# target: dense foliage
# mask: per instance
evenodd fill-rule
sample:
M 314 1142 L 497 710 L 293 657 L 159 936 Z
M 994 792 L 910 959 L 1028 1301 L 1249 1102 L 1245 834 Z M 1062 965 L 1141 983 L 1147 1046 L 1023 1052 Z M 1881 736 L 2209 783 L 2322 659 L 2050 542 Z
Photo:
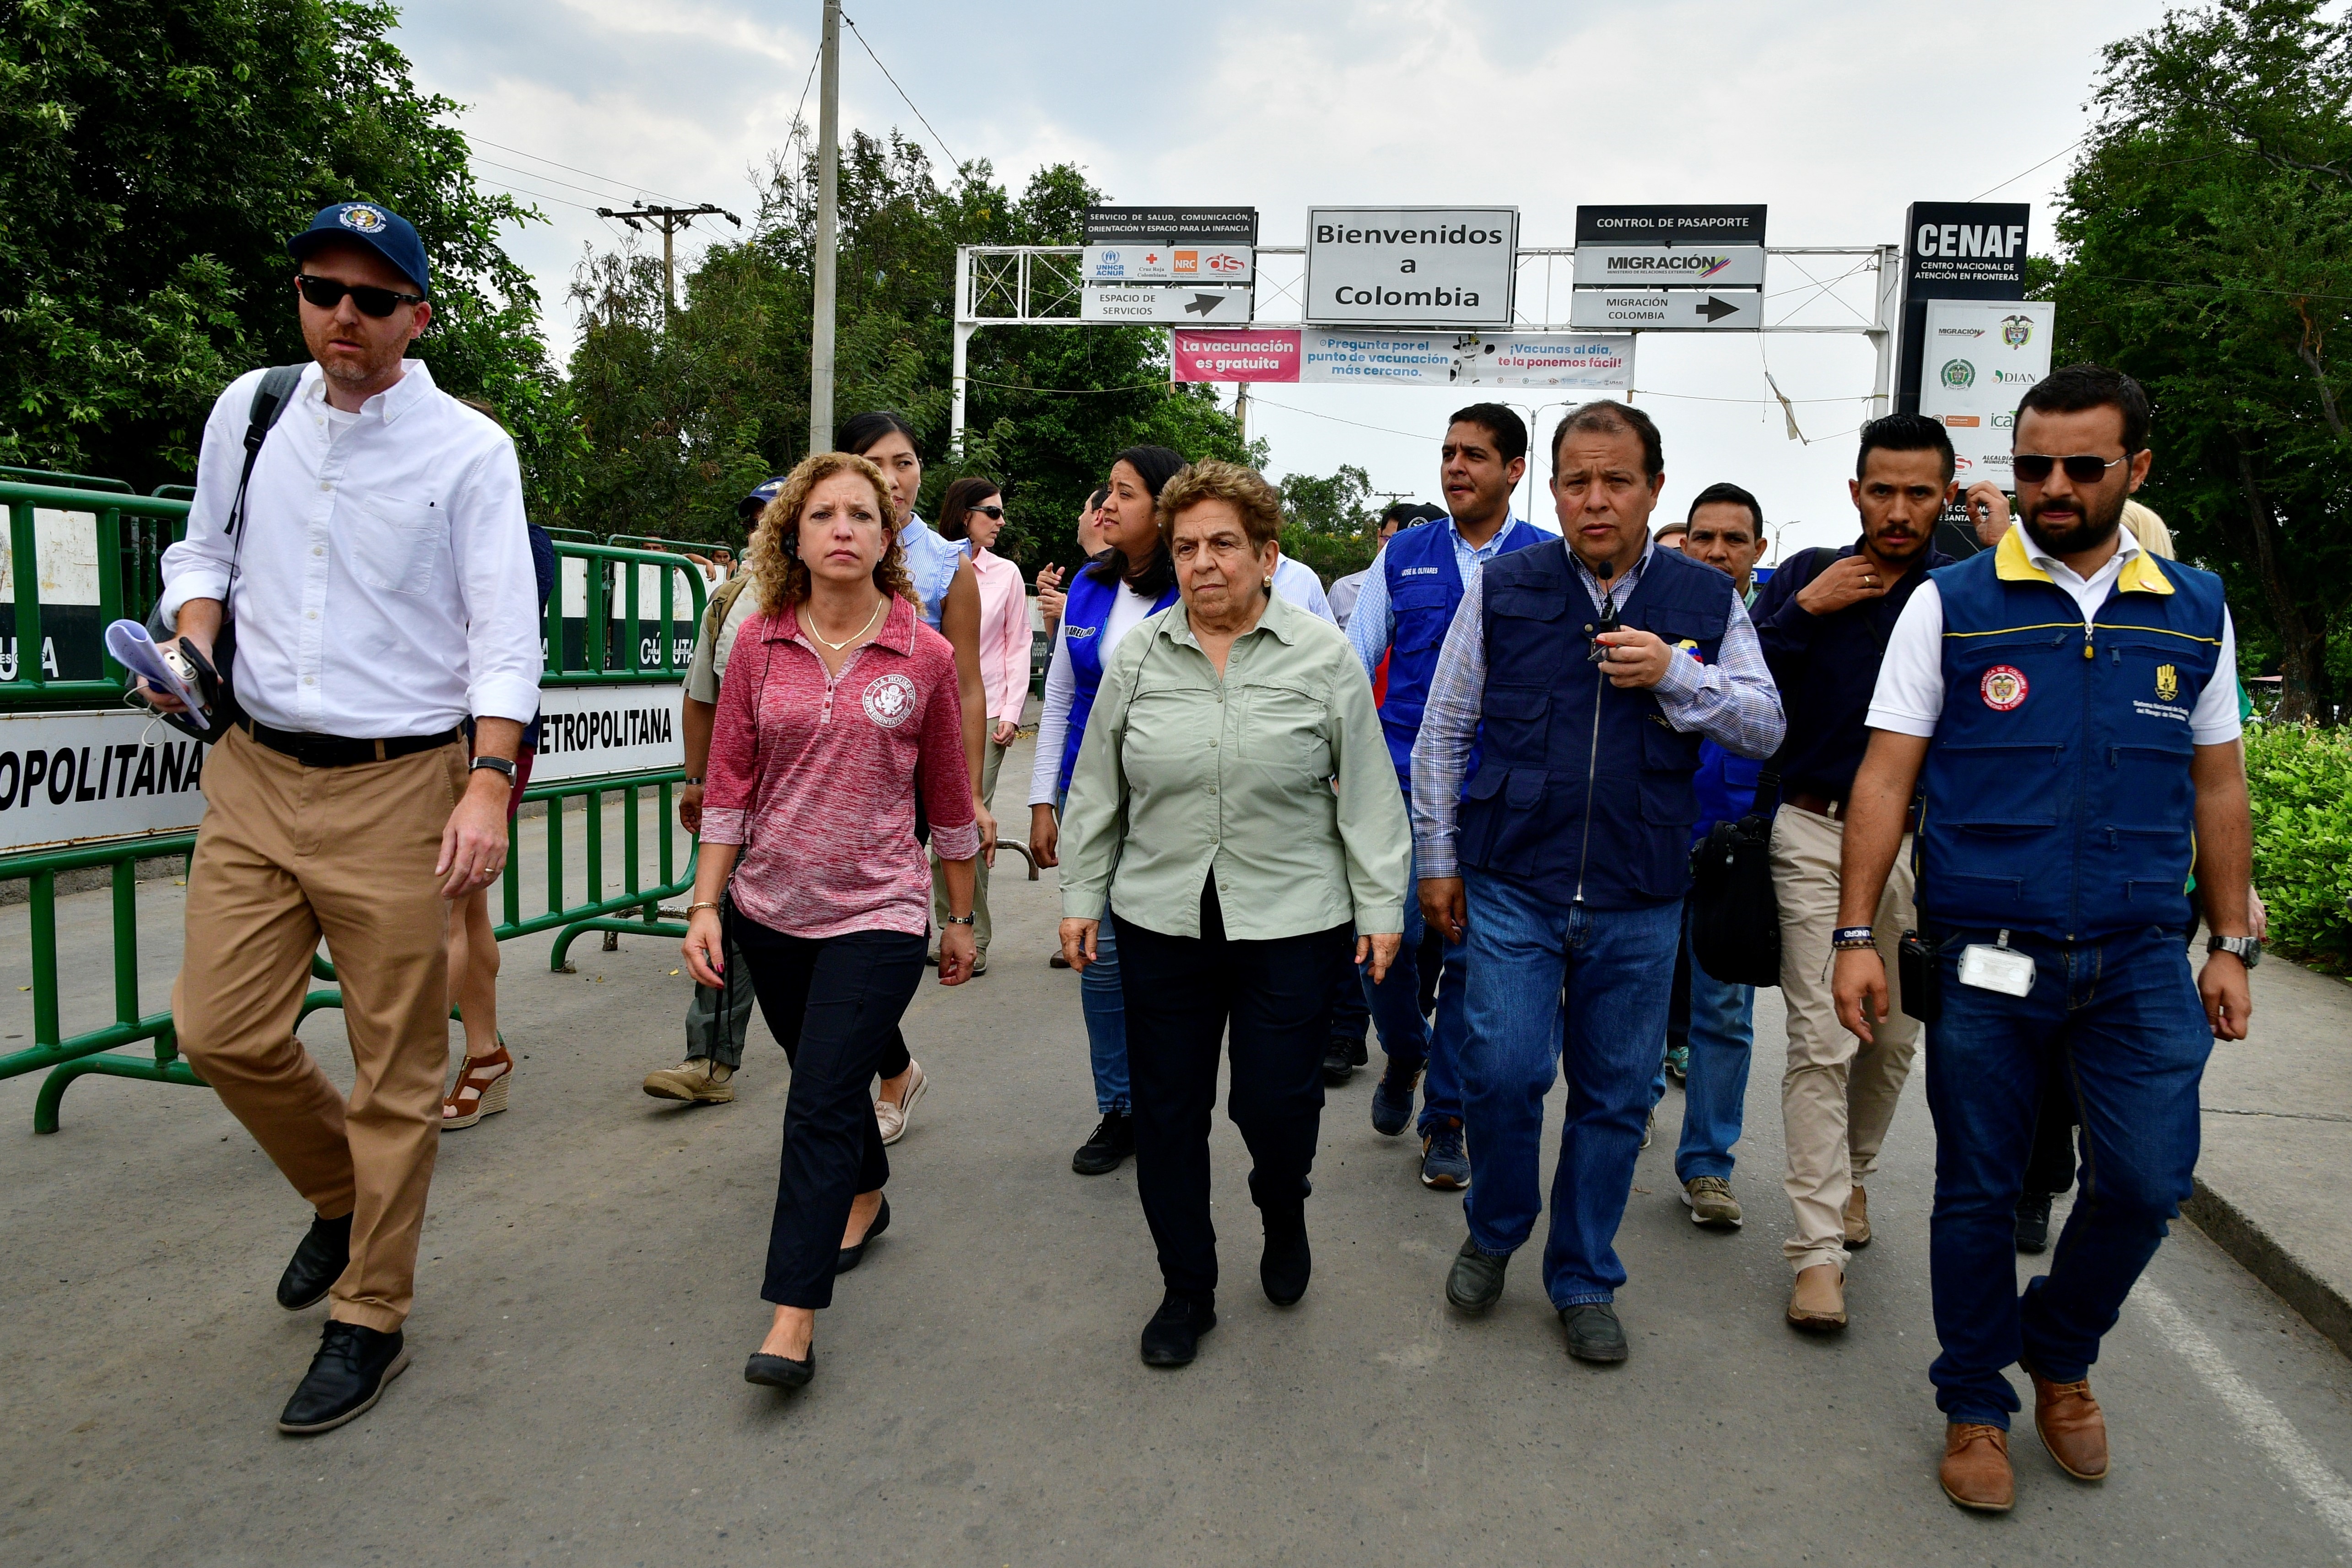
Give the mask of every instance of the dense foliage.
M 2346 424 L 2352 304 L 2352 23 L 2318 0 L 2224 0 L 2204 9 L 2171 12 L 2157 28 L 2110 46 L 2095 99 L 2100 120 L 2063 191 L 2057 232 L 2064 250 L 2052 286 L 2063 357 L 2102 360 L 2143 380 L 2157 403 L 2155 470 L 2145 496 L 2176 529 L 2183 553 L 2227 580 L 2249 670 L 2274 667 L 2284 677 L 2283 716 L 2326 713 L 2325 697 L 2352 679 L 2352 435 Z
M 1281 538 L 1282 552 L 1312 567 L 1326 582 L 1367 569 L 1377 551 L 1379 510 L 1370 507 L 1370 478 L 1366 471 L 1350 464 L 1328 477 L 1293 474 L 1283 478 L 1280 487 L 1286 521 Z
M 385 37 L 394 9 L 357 0 L 18 0 L 0 30 L 0 121 L 10 153 L 0 161 L 0 462 L 105 474 L 145 486 L 190 476 L 205 416 L 223 385 L 253 365 L 304 359 L 283 243 L 323 204 L 357 198 L 378 201 L 415 221 L 430 251 L 438 318 L 419 351 L 448 391 L 491 400 L 517 426 L 541 507 L 561 500 L 568 422 L 535 330 L 537 300 L 527 277 L 502 251 L 497 231 L 529 215 L 509 199 L 476 191 L 450 100 L 416 92 L 404 57 Z
M 2352 731 L 2293 725 L 2265 725 L 2250 727 L 2246 740 L 2247 772 L 2252 802 L 2255 881 L 2268 906 L 2271 941 L 2283 951 L 2339 971 L 2352 967 Z

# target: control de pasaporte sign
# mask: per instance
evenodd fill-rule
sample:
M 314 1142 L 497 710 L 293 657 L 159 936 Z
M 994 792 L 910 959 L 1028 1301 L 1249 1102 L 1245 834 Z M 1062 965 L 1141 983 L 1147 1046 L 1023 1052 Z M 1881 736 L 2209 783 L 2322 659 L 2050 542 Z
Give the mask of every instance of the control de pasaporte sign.
M 1305 319 L 1312 323 L 1339 326 L 1507 327 L 1511 323 L 1517 244 L 1518 210 L 1511 207 L 1316 207 L 1307 211 Z

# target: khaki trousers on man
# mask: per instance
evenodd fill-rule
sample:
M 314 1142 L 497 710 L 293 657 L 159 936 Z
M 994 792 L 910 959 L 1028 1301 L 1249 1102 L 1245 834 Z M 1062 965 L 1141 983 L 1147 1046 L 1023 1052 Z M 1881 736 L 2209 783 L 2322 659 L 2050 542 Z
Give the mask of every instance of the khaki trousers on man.
M 1866 1046 L 1838 1021 L 1832 990 L 1832 934 L 1837 925 L 1843 826 L 1840 821 L 1784 804 L 1775 817 L 1771 840 L 1771 863 L 1781 928 L 1781 985 L 1785 1002 L 1788 1057 L 1782 1089 L 1787 1166 L 1783 1183 L 1794 1209 L 1795 1229 L 1782 1246 L 1793 1270 L 1830 1262 L 1843 1272 L 1846 1261 L 1843 1211 L 1853 1188 L 1872 1175 L 1916 1051 L 1921 1025 L 1901 1010 L 1898 951 L 1903 931 L 1916 928 L 1910 837 L 1906 834 L 1872 924 L 1888 979 L 1890 1016 L 1874 1027 L 1874 1042 Z
M 466 751 L 457 745 L 382 762 L 331 768 L 309 768 L 233 730 L 215 747 L 204 773 L 206 804 L 189 878 L 185 955 L 172 1002 L 179 1044 L 192 1064 L 321 1218 L 353 1217 L 350 1265 L 331 1290 L 330 1317 L 386 1333 L 399 1329 L 412 1306 L 415 1257 L 440 1132 L 440 1105 L 449 1051 L 445 932 L 448 911 L 433 872 L 446 823 L 465 785 Z M 348 1103 L 292 1032 L 321 935 L 339 975 L 356 1078 Z

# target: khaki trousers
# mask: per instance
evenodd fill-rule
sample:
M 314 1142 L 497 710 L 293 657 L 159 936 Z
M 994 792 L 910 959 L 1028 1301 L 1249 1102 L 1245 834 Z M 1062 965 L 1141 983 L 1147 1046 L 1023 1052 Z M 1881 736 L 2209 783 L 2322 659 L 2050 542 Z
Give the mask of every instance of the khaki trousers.
M 975 862 L 974 918 L 973 932 L 976 957 L 985 957 L 992 936 L 992 923 L 988 902 L 990 866 L 984 855 Z M 929 939 L 934 952 L 950 910 L 942 863 L 935 851 L 929 854 L 933 894 L 933 919 Z M 992 803 L 1007 746 L 997 745 L 992 737 L 984 739 L 981 799 Z M 1019 837 L 1025 843 L 1025 829 Z
M 353 1217 L 350 1265 L 331 1290 L 330 1317 L 388 1333 L 400 1328 L 412 1305 L 415 1258 L 439 1134 L 441 1097 L 449 1052 L 445 934 L 448 910 L 433 871 L 445 825 L 465 785 L 466 751 L 459 744 L 389 761 L 333 768 L 308 768 L 232 730 L 206 759 L 206 803 L 189 878 L 184 964 L 173 989 L 173 1013 L 181 1050 L 296 1188 L 323 1218 Z M 321 935 L 339 976 L 356 1078 L 348 1103 L 292 1032 Z
M 1781 928 L 1781 984 L 1786 1006 L 1788 1056 L 1782 1088 L 1787 1166 L 1783 1183 L 1794 1209 L 1795 1229 L 1782 1246 L 1793 1270 L 1828 1262 L 1845 1269 L 1843 1209 L 1853 1189 L 1873 1172 L 1915 1053 L 1922 1026 L 1901 1010 L 1898 949 L 1903 931 L 1916 928 L 1910 837 L 1906 834 L 1873 921 L 1876 945 L 1886 969 L 1891 1016 L 1874 1026 L 1874 1043 L 1865 1045 L 1838 1022 L 1832 990 L 1832 934 L 1837 925 L 1843 823 L 1784 803 L 1775 816 L 1771 841 L 1771 862 Z

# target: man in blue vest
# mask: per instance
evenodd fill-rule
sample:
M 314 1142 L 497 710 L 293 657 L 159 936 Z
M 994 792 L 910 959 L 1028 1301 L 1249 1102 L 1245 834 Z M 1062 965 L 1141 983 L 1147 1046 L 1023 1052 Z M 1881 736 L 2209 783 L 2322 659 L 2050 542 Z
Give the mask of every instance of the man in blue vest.
M 2200 1080 L 2213 1040 L 2243 1040 L 2251 1008 L 2247 971 L 2261 952 L 2248 927 L 2251 834 L 2237 706 L 2233 632 L 2217 577 L 2149 555 L 2118 525 L 2125 499 L 2149 471 L 2148 402 L 2137 382 L 2100 366 L 2055 371 L 2024 393 L 2013 434 L 2020 521 L 1995 549 L 1936 571 L 1912 597 L 1888 642 L 1844 833 L 1833 988 L 1841 1020 L 1864 1040 L 1887 1011 L 1888 984 L 1869 925 L 1918 789 L 1917 905 L 1939 999 L 1927 1004 L 1906 985 L 1905 1004 L 1927 1015 L 1927 1091 L 1939 1145 L 1929 1260 L 1939 1355 L 1929 1371 L 1948 1425 L 1940 1481 L 1961 1507 L 2005 1512 L 2014 1500 L 2006 1428 L 2020 1402 L 2004 1369 L 2020 1362 L 2034 1385 L 2036 1428 L 2058 1466 L 2078 1480 L 2098 1481 L 2108 1470 L 2105 1425 L 2086 1377 L 2102 1339 L 2189 1191 L 2200 1142 Z M 2045 1275 L 2015 1291 L 2012 1230 L 2045 1060 L 2063 1062 L 2083 1113 L 2082 1188 Z M 2186 891 L 2193 871 L 2211 955 L 2193 980 L 2184 948 L 2198 915 Z
M 1404 530 L 1390 539 L 1360 591 L 1347 633 L 1370 678 L 1385 655 L 1390 664 L 1381 716 L 1401 788 L 1411 800 L 1411 758 L 1443 638 L 1465 594 L 1475 590 L 1485 563 L 1544 541 L 1549 536 L 1510 515 L 1510 496 L 1527 469 L 1528 429 L 1517 413 L 1499 404 L 1479 402 L 1453 414 L 1441 452 L 1441 482 L 1448 521 Z M 1455 1059 L 1462 1032 L 1463 957 L 1458 943 L 1445 946 L 1434 1029 L 1423 1019 L 1418 952 L 1425 933 L 1418 908 L 1409 899 L 1402 944 L 1384 979 L 1370 988 L 1370 1006 L 1388 1064 L 1372 1097 L 1371 1123 L 1384 1135 L 1399 1134 L 1412 1118 L 1414 1082 L 1427 1071 L 1419 1130 L 1423 1135 L 1422 1182 L 1434 1190 L 1459 1190 L 1470 1185 Z
M 1479 1177 L 1465 1204 L 1469 1233 L 1446 1284 L 1447 1299 L 1465 1311 L 1485 1310 L 1500 1298 L 1508 1257 L 1531 1236 L 1538 1212 L 1543 1100 L 1564 1063 L 1570 1091 L 1544 1262 L 1545 1286 L 1577 1359 L 1622 1363 L 1628 1346 L 1612 1302 L 1626 1274 L 1612 1245 L 1630 1189 L 1665 1029 L 1697 801 L 1693 783 L 1704 738 L 1744 758 L 1769 757 L 1782 737 L 1780 699 L 1731 578 L 1691 558 L 1652 545 L 1647 526 L 1664 478 L 1659 433 L 1643 412 L 1600 401 L 1565 415 L 1552 439 L 1552 496 L 1564 537 L 1490 562 L 1446 632 L 1411 761 L 1415 844 L 1423 917 L 1466 949 L 1465 1035 L 1461 1055 L 1464 1116 Z

